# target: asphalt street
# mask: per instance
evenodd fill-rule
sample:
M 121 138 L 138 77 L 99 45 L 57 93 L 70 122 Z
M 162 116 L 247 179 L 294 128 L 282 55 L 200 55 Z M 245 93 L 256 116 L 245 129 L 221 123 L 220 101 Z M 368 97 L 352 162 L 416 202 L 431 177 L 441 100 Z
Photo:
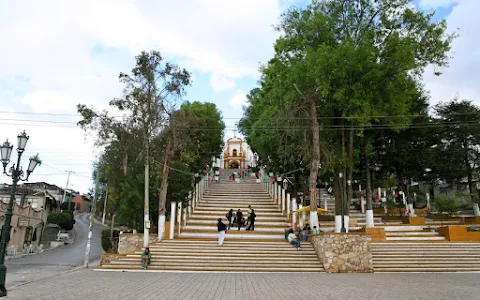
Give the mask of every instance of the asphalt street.
M 83 264 L 89 228 L 90 216 L 88 213 L 79 213 L 75 215 L 76 222 L 74 228 L 75 236 L 75 240 L 73 244 L 63 246 L 37 254 L 33 255 L 16 258 L 6 261 L 7 271 L 6 283 L 7 289 L 10 287 L 20 285 L 27 282 L 48 277 L 53 277 L 63 272 L 71 270 Z M 93 264 L 99 260 L 102 252 L 101 243 L 101 232 L 104 227 L 100 224 L 94 223 L 89 261 Z

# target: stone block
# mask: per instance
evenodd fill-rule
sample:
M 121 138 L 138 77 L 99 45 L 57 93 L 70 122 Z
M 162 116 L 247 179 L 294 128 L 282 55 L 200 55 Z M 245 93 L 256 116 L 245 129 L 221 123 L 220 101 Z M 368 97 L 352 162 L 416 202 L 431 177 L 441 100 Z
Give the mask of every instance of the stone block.
M 466 241 L 480 241 L 480 232 L 468 232 L 466 226 L 458 225 L 450 225 L 448 226 L 444 226 L 439 228 L 438 230 L 439 234 L 443 236 L 449 241 L 459 241 L 457 242 Z
M 363 233 L 323 233 L 321 234 L 313 235 L 311 241 L 316 253 L 326 272 L 333 273 L 373 273 L 373 264 L 371 250 L 371 238 L 369 234 Z

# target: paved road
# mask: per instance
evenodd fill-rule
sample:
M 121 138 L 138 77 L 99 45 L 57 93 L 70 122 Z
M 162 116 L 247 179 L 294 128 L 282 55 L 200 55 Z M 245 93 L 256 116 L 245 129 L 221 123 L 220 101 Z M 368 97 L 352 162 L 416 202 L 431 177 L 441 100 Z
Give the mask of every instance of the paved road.
M 75 235 L 75 243 L 50 250 L 39 254 L 12 259 L 6 261 L 7 273 L 6 284 L 7 288 L 30 281 L 55 275 L 72 269 L 79 265 L 83 265 L 84 257 L 88 234 L 90 217 L 88 213 L 78 213 L 75 217 L 76 223 L 74 227 Z M 99 260 L 102 252 L 101 245 L 101 237 L 102 225 L 95 223 L 92 239 L 92 244 L 90 254 L 90 261 L 94 261 Z
M 153 273 L 137 272 L 101 272 L 83 269 L 64 274 L 54 280 L 37 281 L 11 290 L 7 299 L 33 299 L 37 300 L 74 299 L 90 300 L 97 299 L 107 300 L 128 299 L 180 299 L 184 300 L 221 299 L 234 299 L 289 300 L 293 299 L 320 300 L 326 299 L 345 300 L 414 300 L 434 299 L 439 300 L 467 300 L 480 299 L 480 288 L 478 284 L 478 274 L 307 274 L 268 274 L 264 273 L 246 274 Z

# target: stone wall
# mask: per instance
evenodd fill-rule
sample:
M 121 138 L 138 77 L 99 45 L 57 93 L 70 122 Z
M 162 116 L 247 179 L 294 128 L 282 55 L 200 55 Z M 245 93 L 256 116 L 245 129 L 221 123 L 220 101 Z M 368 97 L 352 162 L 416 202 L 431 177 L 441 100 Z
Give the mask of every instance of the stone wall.
M 109 264 L 111 261 L 116 260 L 120 257 L 124 256 L 116 253 L 102 253 L 101 258 L 101 260 L 100 265 Z
M 139 234 L 126 233 L 122 233 L 119 237 L 118 252 L 119 254 L 123 254 L 132 253 L 143 248 L 143 233 Z M 150 235 L 149 239 L 150 243 L 151 243 L 157 240 L 157 236 L 155 235 Z
M 371 239 L 370 235 L 363 233 L 321 233 L 317 234 L 311 235 L 311 241 L 316 253 L 326 272 L 333 273 L 373 273 L 373 266 L 371 250 Z

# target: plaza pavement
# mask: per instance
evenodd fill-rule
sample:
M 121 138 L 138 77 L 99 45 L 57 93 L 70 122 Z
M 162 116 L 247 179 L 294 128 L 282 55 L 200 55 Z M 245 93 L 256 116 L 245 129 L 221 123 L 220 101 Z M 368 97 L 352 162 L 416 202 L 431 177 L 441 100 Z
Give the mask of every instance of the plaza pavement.
M 93 300 L 100 299 L 129 299 L 133 300 L 148 299 L 236 299 L 240 300 L 257 299 L 267 300 L 296 299 L 321 300 L 325 299 L 354 300 L 385 300 L 392 299 L 421 300 L 425 299 L 446 300 L 469 300 L 480 299 L 479 274 L 328 274 L 324 273 L 312 274 L 307 273 L 299 274 L 258 273 L 254 274 L 188 273 L 126 272 L 101 272 L 88 269 L 81 269 L 67 272 L 51 278 L 39 280 L 9 289 L 9 293 L 6 299 L 64 300 L 71 299 Z

